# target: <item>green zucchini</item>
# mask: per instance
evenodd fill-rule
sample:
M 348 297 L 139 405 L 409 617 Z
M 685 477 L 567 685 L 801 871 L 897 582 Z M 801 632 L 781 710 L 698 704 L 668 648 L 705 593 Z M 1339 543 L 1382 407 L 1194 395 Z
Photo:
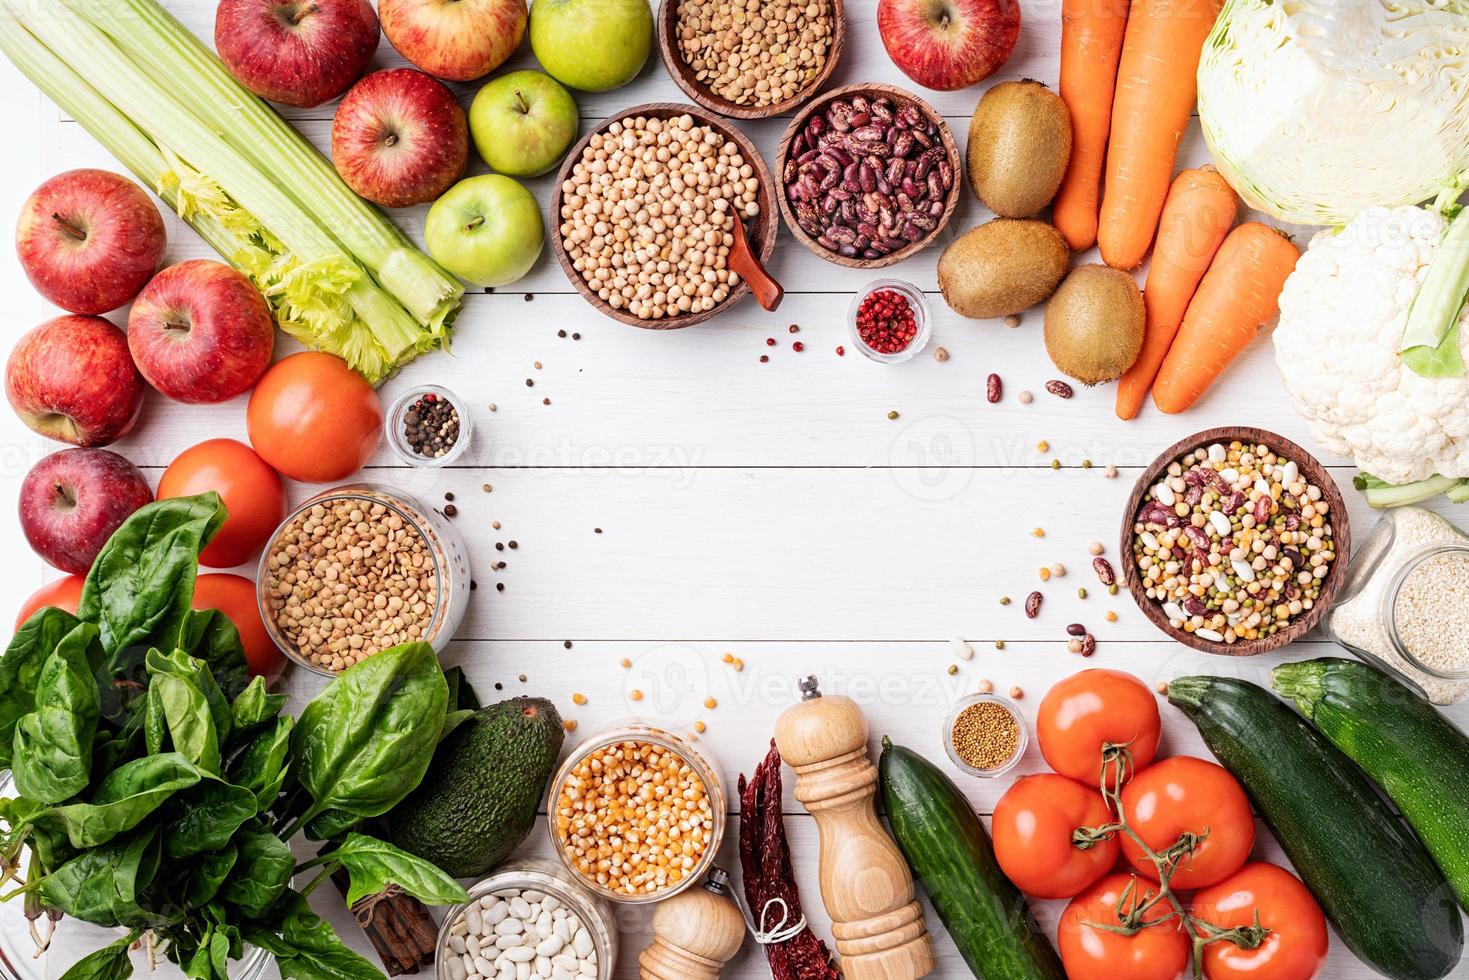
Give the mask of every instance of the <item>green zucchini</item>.
M 1451 888 L 1420 843 L 1356 765 L 1310 725 L 1262 687 L 1235 679 L 1195 676 L 1170 681 L 1168 699 L 1190 717 L 1219 761 L 1241 781 L 1279 842 L 1348 947 L 1369 966 L 1393 980 L 1439 980 L 1458 966 L 1463 946 L 1462 922 Z
M 1023 895 L 1001 871 L 982 823 L 958 787 L 940 770 L 915 753 L 893 744 L 884 736 L 879 771 L 882 796 L 894 838 L 971 971 L 982 980 L 1065 980 L 1066 973 L 1056 952 L 1036 922 Z
M 1389 675 L 1364 663 L 1338 658 L 1323 658 L 1280 666 L 1272 674 L 1272 688 L 1293 703 L 1324 736 L 1361 767 L 1393 801 L 1421 839 L 1465 907 L 1469 909 L 1469 738 L 1430 704 Z

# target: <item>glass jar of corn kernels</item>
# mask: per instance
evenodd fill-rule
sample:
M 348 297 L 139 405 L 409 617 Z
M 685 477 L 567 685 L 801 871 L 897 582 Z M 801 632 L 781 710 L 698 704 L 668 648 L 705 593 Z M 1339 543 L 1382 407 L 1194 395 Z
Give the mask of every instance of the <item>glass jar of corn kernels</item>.
M 631 723 L 600 732 L 576 747 L 553 779 L 549 796 L 550 818 L 547 822 L 555 852 L 575 879 L 599 897 L 618 903 L 641 904 L 662 901 L 690 887 L 707 873 L 716 858 L 725 830 L 725 796 L 716 766 L 688 741 L 662 729 L 639 723 Z M 643 788 L 631 798 L 621 790 L 631 783 Z

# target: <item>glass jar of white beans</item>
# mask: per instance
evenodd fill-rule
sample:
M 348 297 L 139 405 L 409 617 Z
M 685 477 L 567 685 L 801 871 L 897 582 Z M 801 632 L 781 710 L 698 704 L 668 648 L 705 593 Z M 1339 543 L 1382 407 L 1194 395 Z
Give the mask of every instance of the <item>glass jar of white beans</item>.
M 435 967 L 437 980 L 526 980 L 547 977 L 557 980 L 612 980 L 619 950 L 616 923 L 610 907 L 567 879 L 551 863 L 532 860 L 498 870 L 469 889 L 470 902 L 448 909 L 439 934 Z

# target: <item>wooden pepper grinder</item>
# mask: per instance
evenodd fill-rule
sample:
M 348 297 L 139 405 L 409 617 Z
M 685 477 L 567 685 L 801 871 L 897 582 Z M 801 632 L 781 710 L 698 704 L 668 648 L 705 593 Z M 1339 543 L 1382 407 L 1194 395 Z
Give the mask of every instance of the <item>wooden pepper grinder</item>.
M 815 676 L 799 681 L 803 702 L 787 710 L 777 722 L 776 741 L 782 758 L 798 774 L 795 795 L 816 820 L 820 837 L 820 888 L 846 980 L 914 980 L 932 973 L 937 964 L 908 865 L 876 815 L 874 800 L 879 775 L 867 752 L 868 726 L 859 705 L 844 696 L 822 697 Z
M 660 904 L 653 917 L 654 942 L 639 957 L 640 980 L 718 980 L 721 968 L 742 948 L 746 931 L 743 915 L 732 899 L 728 874 L 716 867 L 703 887 L 691 889 Z

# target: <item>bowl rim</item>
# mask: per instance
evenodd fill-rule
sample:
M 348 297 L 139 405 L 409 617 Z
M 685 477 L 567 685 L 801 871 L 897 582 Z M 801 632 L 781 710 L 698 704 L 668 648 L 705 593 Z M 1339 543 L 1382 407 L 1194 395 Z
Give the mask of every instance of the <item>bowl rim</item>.
M 760 188 L 756 196 L 762 208 L 756 222 L 745 222 L 746 233 L 762 266 L 768 266 L 775 247 L 780 222 L 777 210 L 777 190 L 769 168 L 753 142 L 733 124 L 692 103 L 652 102 L 633 106 L 610 115 L 580 138 L 563 159 L 552 188 L 547 232 L 553 252 L 564 274 L 581 296 L 602 314 L 627 325 L 645 329 L 666 330 L 694 326 L 722 313 L 750 292 L 749 283 L 742 278 L 723 301 L 709 310 L 673 318 L 645 320 L 614 308 L 594 292 L 574 268 L 565 248 L 560 229 L 565 185 L 593 136 L 604 133 L 612 123 L 641 115 L 665 119 L 686 114 L 692 117 L 696 125 L 708 126 L 736 144 L 746 162 L 752 167 Z
M 783 115 L 797 109 L 818 94 L 830 79 L 845 49 L 846 21 L 844 0 L 825 0 L 831 4 L 833 13 L 833 30 L 826 60 L 818 75 L 794 96 L 781 102 L 762 107 L 742 106 L 718 94 L 694 77 L 694 72 L 679 52 L 674 30 L 679 7 L 684 0 L 661 0 L 657 14 L 657 35 L 660 52 L 666 70 L 680 90 L 697 104 L 708 110 L 730 118 L 746 120 L 763 119 Z
M 783 178 L 776 186 L 780 215 L 793 238 L 818 257 L 842 267 L 870 270 L 886 268 L 916 254 L 936 241 L 952 219 L 962 195 L 964 180 L 962 172 L 963 162 L 957 143 L 945 118 L 920 96 L 898 86 L 873 82 L 860 82 L 834 87 L 810 100 L 792 119 L 785 129 L 777 148 L 774 173 L 782 176 L 786 169 L 792 143 L 812 114 L 836 98 L 854 94 L 870 95 L 876 93 L 905 100 L 916 105 L 927 118 L 937 124 L 939 135 L 955 173 L 955 178 L 945 200 L 945 208 L 933 232 L 921 239 L 878 259 L 848 258 L 823 247 L 799 226 L 787 196 Z
M 1194 650 L 1216 655 L 1241 657 L 1254 656 L 1281 649 L 1315 628 L 1334 602 L 1346 578 L 1351 552 L 1350 522 L 1344 499 L 1329 470 L 1299 444 L 1270 430 L 1246 426 L 1223 426 L 1200 431 L 1177 441 L 1162 452 L 1141 473 L 1130 492 L 1122 516 L 1119 540 L 1120 573 L 1134 602 L 1153 625 L 1174 640 Z M 1132 555 L 1133 526 L 1144 496 L 1170 464 L 1196 448 L 1218 442 L 1237 441 L 1264 445 L 1295 462 L 1304 477 L 1319 487 L 1330 508 L 1336 556 L 1323 582 L 1321 594 L 1310 609 L 1270 636 L 1228 644 L 1203 639 L 1172 626 L 1159 603 L 1146 595 Z

